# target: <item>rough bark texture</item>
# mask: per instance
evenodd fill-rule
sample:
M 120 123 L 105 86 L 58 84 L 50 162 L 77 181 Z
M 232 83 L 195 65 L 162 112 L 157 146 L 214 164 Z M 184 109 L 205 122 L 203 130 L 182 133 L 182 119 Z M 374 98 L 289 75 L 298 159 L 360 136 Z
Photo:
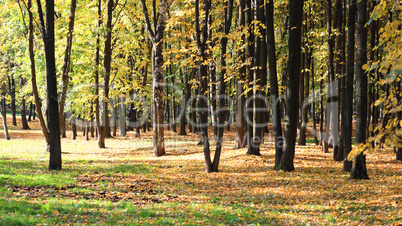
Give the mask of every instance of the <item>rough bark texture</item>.
M 163 39 L 167 14 L 167 4 L 166 0 L 161 0 L 159 7 L 158 19 L 156 16 L 155 1 L 153 1 L 154 5 L 154 15 L 155 31 L 152 29 L 145 0 L 141 0 L 144 17 L 149 36 L 152 42 L 153 46 L 153 114 L 154 112 L 153 121 L 153 152 L 155 157 L 161 156 L 165 154 L 164 139 L 163 109 L 163 54 Z
M 125 137 L 126 135 L 126 110 L 125 97 L 121 96 L 123 97 L 120 97 L 119 106 L 119 125 L 120 135 L 121 137 Z
M 367 21 L 367 1 L 359 1 L 357 4 L 357 21 L 356 32 L 357 30 L 356 39 L 357 46 L 356 79 L 356 85 L 357 89 L 356 96 L 356 136 L 355 134 L 357 144 L 362 144 L 366 142 L 367 134 L 366 135 L 367 129 L 367 73 L 363 70 L 362 66 L 367 63 L 367 31 L 365 25 Z M 355 159 L 350 175 L 350 179 L 369 179 L 367 172 L 366 165 L 366 159 L 362 152 Z
M 285 140 L 283 148 L 283 152 L 279 166 L 279 169 L 286 171 L 294 171 L 294 166 L 295 146 L 297 129 L 298 113 L 298 93 L 300 76 L 301 56 L 301 32 L 302 22 L 303 0 L 289 0 L 289 27 L 288 50 L 288 64 L 286 100 L 285 129 Z

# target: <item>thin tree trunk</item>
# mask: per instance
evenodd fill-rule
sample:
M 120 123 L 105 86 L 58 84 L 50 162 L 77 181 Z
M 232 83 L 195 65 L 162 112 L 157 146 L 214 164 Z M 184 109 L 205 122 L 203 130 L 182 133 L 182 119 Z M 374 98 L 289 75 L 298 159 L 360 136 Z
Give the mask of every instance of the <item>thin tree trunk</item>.
M 4 132 L 5 138 L 6 140 L 10 140 L 10 138 L 7 125 L 6 112 L 5 99 L 3 96 L 0 101 L 0 111 L 2 118 Z
M 120 97 L 119 110 L 119 125 L 120 135 L 121 137 L 125 137 L 126 135 L 126 110 L 125 99 L 122 95 L 122 97 Z
M 347 160 L 347 157 L 350 152 L 352 148 L 352 127 L 353 105 L 353 94 L 354 66 L 354 62 L 355 30 L 355 26 L 356 4 L 356 0 L 348 0 L 349 9 L 348 14 L 348 24 L 347 41 L 348 39 L 347 48 L 347 71 L 345 89 L 344 117 L 344 126 L 342 127 L 343 131 L 343 146 L 344 154 L 343 171 L 351 172 L 352 167 L 352 162 Z
M 75 17 L 76 4 L 76 0 L 71 0 L 70 12 L 69 21 L 69 26 L 68 30 L 64 60 L 62 75 L 62 90 L 60 95 L 59 114 L 60 124 L 60 128 L 64 131 L 66 130 L 65 125 L 65 114 L 64 110 L 67 92 L 69 85 L 69 74 L 71 58 L 71 53 L 73 40 L 73 36 Z M 65 137 L 65 131 L 62 136 Z
M 267 30 L 267 49 L 269 64 L 270 93 L 271 104 L 272 114 L 272 120 L 273 132 L 275 147 L 275 164 L 274 169 L 279 170 L 280 161 L 282 154 L 282 144 L 283 140 L 281 124 L 281 113 L 279 95 L 279 90 L 277 74 L 276 53 L 275 46 L 274 23 L 274 8 L 273 1 L 269 1 L 267 5 L 266 11 L 266 15 L 267 23 L 266 22 Z
M 26 112 L 26 103 L 25 96 L 23 93 L 21 96 L 21 111 L 22 129 L 25 130 L 30 129 L 30 128 L 27 121 Z M 20 77 L 19 75 L 20 86 L 21 90 L 25 84 L 25 82 L 21 75 Z
M 32 89 L 34 97 L 35 105 L 42 133 L 45 139 L 48 148 L 49 146 L 49 132 L 42 113 L 42 103 L 39 94 L 37 86 L 36 75 L 35 63 L 34 46 L 33 40 L 34 38 L 34 32 L 33 21 L 34 21 L 31 9 L 32 7 L 32 1 L 28 0 L 27 5 L 28 9 L 29 21 L 29 52 L 31 67 L 31 77 Z M 34 114 L 34 118 L 35 120 L 35 116 Z
M 239 78 L 236 84 L 236 96 L 237 94 L 236 102 L 236 140 L 235 149 L 245 148 L 247 144 L 246 129 L 247 129 L 245 115 L 245 105 L 246 99 L 243 93 L 244 91 L 243 84 L 246 80 L 246 68 L 245 64 L 246 58 L 244 51 L 239 50 L 238 54 L 240 55 L 240 59 L 243 64 L 239 69 Z M 239 0 L 238 5 L 239 5 L 238 18 L 238 25 L 239 29 L 245 28 L 245 11 L 244 13 L 245 5 L 245 0 Z M 242 43 L 245 43 L 245 35 L 241 36 Z
M 95 111 L 96 123 L 98 138 L 98 147 L 101 148 L 105 148 L 105 126 L 103 120 L 101 120 L 100 113 L 100 98 L 101 98 L 99 94 L 99 74 L 100 54 L 100 30 L 99 30 L 98 30 L 96 43 L 95 74 Z M 100 28 L 102 24 L 102 13 L 101 0 L 98 0 L 98 27 L 96 28 L 100 29 Z

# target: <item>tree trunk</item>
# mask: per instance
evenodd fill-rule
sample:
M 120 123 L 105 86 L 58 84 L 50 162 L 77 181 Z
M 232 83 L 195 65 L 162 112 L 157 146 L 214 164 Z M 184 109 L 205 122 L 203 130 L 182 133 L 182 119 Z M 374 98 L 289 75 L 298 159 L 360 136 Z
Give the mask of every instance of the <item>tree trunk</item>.
M 239 77 L 236 84 L 236 96 L 237 94 L 236 103 L 236 140 L 235 149 L 245 148 L 247 144 L 247 138 L 246 136 L 247 128 L 245 116 L 245 105 L 246 99 L 244 93 L 243 95 L 244 90 L 243 85 L 246 80 L 246 75 L 247 69 L 245 65 L 246 60 L 246 56 L 244 51 L 239 50 L 238 54 L 243 65 L 239 69 Z M 239 5 L 238 18 L 238 25 L 239 29 L 245 28 L 245 0 L 239 0 L 238 5 Z M 241 36 L 242 43 L 245 43 L 245 35 Z
M 357 45 L 356 78 L 356 84 L 357 89 L 356 96 L 356 136 L 355 134 L 357 144 L 363 144 L 366 142 L 367 134 L 366 135 L 367 129 L 367 72 L 361 67 L 367 63 L 367 31 L 365 27 L 367 20 L 367 1 L 359 1 L 357 4 L 357 12 L 356 41 Z M 366 159 L 364 154 L 360 153 L 355 159 L 350 175 L 350 179 L 369 179 L 367 172 L 366 165 Z
M 46 100 L 47 104 L 48 116 L 49 145 L 50 156 L 49 163 L 49 170 L 61 170 L 62 166 L 61 149 L 60 134 L 59 113 L 58 102 L 56 67 L 55 53 L 54 22 L 54 0 L 46 0 L 46 28 L 43 16 L 42 7 L 39 0 L 37 2 L 40 19 L 41 31 L 44 43 L 45 51 L 46 72 L 47 96 Z
M 12 124 L 13 126 L 17 126 L 16 115 L 16 106 L 15 89 L 15 81 L 14 76 L 10 75 L 8 75 L 9 86 L 11 99 L 11 104 L 12 120 Z
M 266 8 L 266 14 L 267 38 L 267 49 L 269 64 L 270 95 L 271 102 L 272 116 L 272 120 L 273 132 L 275 148 L 275 164 L 274 169 L 279 170 L 280 161 L 282 154 L 282 146 L 283 140 L 281 124 L 281 113 L 279 95 L 279 90 L 277 74 L 276 53 L 275 46 L 274 23 L 274 8 L 273 1 L 269 1 Z
M 352 167 L 352 162 L 347 160 L 347 157 L 350 152 L 352 148 L 352 127 L 353 105 L 353 94 L 354 66 L 354 62 L 355 32 L 355 27 L 356 5 L 356 0 L 348 0 L 349 9 L 348 13 L 348 17 L 347 46 L 347 71 L 345 89 L 344 117 L 344 126 L 342 127 L 343 131 L 343 150 L 344 154 L 343 171 L 351 172 Z
M 64 131 L 65 131 L 66 130 L 65 125 L 65 114 L 64 110 L 67 92 L 69 85 L 69 74 L 71 58 L 71 54 L 73 39 L 73 35 L 75 16 L 76 4 L 76 0 L 71 0 L 71 4 L 69 20 L 69 26 L 68 30 L 64 60 L 64 62 L 62 70 L 62 90 L 60 95 L 59 114 L 60 124 L 60 128 Z M 66 137 L 65 132 L 63 132 L 63 137 Z
M 161 0 L 159 7 L 159 16 L 157 20 L 156 15 L 155 0 L 153 1 L 154 9 L 154 17 L 155 27 L 153 31 L 149 18 L 145 0 L 141 0 L 144 17 L 149 36 L 152 42 L 153 46 L 153 111 L 154 115 L 153 120 L 153 150 L 154 156 L 158 157 L 164 155 L 165 155 L 164 138 L 163 110 L 163 62 L 163 40 L 165 27 L 165 23 L 167 18 L 167 4 L 166 0 Z
M 180 131 L 178 135 L 182 135 L 183 136 L 187 135 L 186 130 L 186 121 L 187 109 L 187 105 L 189 97 L 190 89 L 188 82 L 188 77 L 187 73 L 183 74 L 180 68 L 180 72 L 184 78 L 183 79 L 182 81 L 185 87 L 183 91 L 182 105 L 181 109 L 180 118 Z
M 35 60 L 34 49 L 33 51 L 34 45 L 33 41 L 34 37 L 34 32 L 33 21 L 34 21 L 31 8 L 32 8 L 32 4 L 31 0 L 28 0 L 27 7 L 28 7 L 29 25 L 29 52 L 31 67 L 31 77 L 32 89 L 34 97 L 35 102 L 35 106 L 37 109 L 38 118 L 40 123 L 41 130 L 46 142 L 48 148 L 49 146 L 49 132 L 45 121 L 42 112 L 42 104 L 37 87 L 36 77 Z M 34 118 L 35 120 L 35 116 L 34 114 Z
M 105 148 L 105 126 L 103 120 L 101 120 L 100 113 L 100 98 L 101 98 L 99 94 L 99 70 L 98 70 L 100 62 L 100 31 L 98 31 L 97 36 L 96 44 L 95 73 L 95 111 L 96 123 L 98 138 L 98 147 L 101 148 Z M 102 13 L 101 0 L 98 0 L 98 28 L 99 30 L 102 24 Z
M 288 50 L 288 58 L 287 65 L 288 65 L 286 101 L 286 112 L 285 139 L 279 169 L 286 171 L 293 171 L 294 167 L 295 145 L 297 128 L 298 106 L 298 92 L 300 76 L 301 52 L 301 32 L 302 22 L 303 0 L 289 0 L 289 27 Z
M 23 93 L 21 96 L 21 114 L 22 126 L 22 130 L 25 130 L 30 129 L 30 128 L 27 121 L 26 112 L 26 103 L 25 96 Z M 20 86 L 21 90 L 25 84 L 25 82 L 21 75 L 20 77 L 19 75 Z
M 32 121 L 32 115 L 33 111 L 32 113 L 33 109 L 33 104 L 32 101 L 29 105 L 29 111 L 28 120 L 26 121 Z
M 103 67 L 104 77 L 104 83 L 103 92 L 104 96 L 103 109 L 103 114 L 105 130 L 105 137 L 110 139 L 111 135 L 110 125 L 109 112 L 109 103 L 110 77 L 111 67 L 112 45 L 112 33 L 113 27 L 112 23 L 114 6 L 114 0 L 108 0 L 107 7 L 107 13 L 106 32 L 106 36 L 104 50 L 104 63 Z
M 5 138 L 6 140 L 10 140 L 10 138 L 7 125 L 6 112 L 5 99 L 3 96 L 0 101 L 0 111 L 2 118 L 4 132 Z
M 122 95 L 122 97 L 120 97 L 119 110 L 119 125 L 120 135 L 121 137 L 125 137 L 126 135 L 126 110 L 125 99 Z

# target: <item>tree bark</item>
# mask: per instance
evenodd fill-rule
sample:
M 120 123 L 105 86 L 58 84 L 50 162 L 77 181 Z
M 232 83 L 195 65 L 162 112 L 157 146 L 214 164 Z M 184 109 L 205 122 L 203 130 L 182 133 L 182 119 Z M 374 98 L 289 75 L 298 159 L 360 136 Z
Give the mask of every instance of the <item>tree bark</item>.
M 280 169 L 286 171 L 293 171 L 294 167 L 295 145 L 297 129 L 298 107 L 298 93 L 300 76 L 301 56 L 301 32 L 302 22 L 303 0 L 289 0 L 289 27 L 288 50 L 288 59 L 287 63 L 288 67 L 287 74 L 286 108 L 285 140 L 279 168 Z
M 98 5 L 97 3 L 98 11 L 98 23 L 97 28 L 98 30 L 96 43 L 95 70 L 95 111 L 96 123 L 98 138 L 98 147 L 101 148 L 105 148 L 105 126 L 103 120 L 101 120 L 100 113 L 100 106 L 99 85 L 99 76 L 100 54 L 100 28 L 102 24 L 102 13 L 101 0 L 98 0 Z
M 153 111 L 154 115 L 153 120 L 153 150 L 154 156 L 158 157 L 164 155 L 165 155 L 164 138 L 163 110 L 163 54 L 163 38 L 165 29 L 165 25 L 167 17 L 167 0 L 161 0 L 159 7 L 159 15 L 157 19 L 156 17 L 155 0 L 153 1 L 154 7 L 154 15 L 155 31 L 152 29 L 145 0 L 141 0 L 144 17 L 149 36 L 152 42 L 153 46 Z
M 268 1 L 266 8 L 266 14 L 267 38 L 267 49 L 269 64 L 270 95 L 271 102 L 272 116 L 272 120 L 273 132 L 275 148 L 275 164 L 274 169 L 279 170 L 280 161 L 282 154 L 282 148 L 283 140 L 281 124 L 281 113 L 279 95 L 279 90 L 277 74 L 276 53 L 275 46 L 274 23 L 274 8 L 273 1 Z
M 10 140 L 10 138 L 7 125 L 6 112 L 5 99 L 3 96 L 0 101 L 0 111 L 2 118 L 4 132 L 5 138 L 6 140 Z
M 32 1 L 28 0 L 27 5 L 28 9 L 29 23 L 29 52 L 31 67 L 31 77 L 32 89 L 34 97 L 36 110 L 37 112 L 40 125 L 42 133 L 45 139 L 48 148 L 49 146 L 49 132 L 45 121 L 43 116 L 42 109 L 42 102 L 39 96 L 36 79 L 35 57 L 34 54 L 34 45 L 33 41 L 34 37 L 34 32 L 33 21 L 34 21 L 31 9 L 32 7 Z M 35 115 L 34 118 L 35 120 Z
M 363 70 L 362 66 L 367 63 L 367 31 L 365 27 L 367 20 L 367 1 L 359 1 L 357 4 L 357 12 L 356 41 L 357 45 L 356 80 L 356 85 L 357 89 L 356 96 L 356 136 L 355 134 L 357 144 L 363 144 L 366 142 L 367 134 L 366 135 L 367 129 L 367 72 Z M 364 154 L 360 153 L 355 159 L 350 175 L 350 179 L 369 179 L 366 167 L 366 159 Z
M 347 157 L 350 152 L 352 148 L 352 127 L 353 105 L 353 93 L 354 68 L 354 64 L 355 52 L 354 54 L 355 41 L 356 5 L 356 0 L 348 0 L 349 9 L 348 12 L 348 16 L 347 47 L 347 71 L 345 89 L 344 117 L 344 126 L 342 127 L 343 131 L 343 148 L 344 154 L 343 171 L 351 172 L 352 167 L 352 162 L 347 160 Z
M 76 4 L 76 0 L 71 0 L 70 12 L 69 21 L 69 26 L 68 30 L 64 60 L 64 62 L 62 70 L 62 90 L 60 95 L 59 114 L 60 124 L 60 128 L 64 131 L 66 130 L 65 125 L 65 115 L 64 110 L 67 92 L 69 85 L 69 74 L 71 58 L 71 53 L 73 40 L 73 36 L 75 17 Z M 65 133 L 63 133 L 63 137 L 65 137 Z
M 41 31 L 44 43 L 45 51 L 46 70 L 47 98 L 48 121 L 49 139 L 49 149 L 50 153 L 49 166 L 49 170 L 61 170 L 62 166 L 61 149 L 60 135 L 59 112 L 57 86 L 55 51 L 54 22 L 54 16 L 55 12 L 54 7 L 54 0 L 46 0 L 46 29 L 43 15 L 42 8 L 40 0 L 37 0 L 38 10 L 40 18 L 40 23 Z
M 239 76 L 238 80 L 236 84 L 236 93 L 237 97 L 236 102 L 236 140 L 235 149 L 243 148 L 247 146 L 247 135 L 246 137 L 247 127 L 245 115 L 245 107 L 246 99 L 244 93 L 243 95 L 244 90 L 243 86 L 246 81 L 246 75 L 247 69 L 245 65 L 246 60 L 246 56 L 244 50 L 239 50 L 238 54 L 240 55 L 240 59 L 243 64 L 239 69 Z M 241 29 L 245 27 L 245 0 L 239 0 L 238 5 L 239 5 L 238 18 L 238 27 Z M 245 35 L 242 35 L 241 39 L 243 44 L 245 41 Z
M 22 92 L 21 99 L 21 114 L 22 126 L 22 130 L 25 130 L 30 129 L 30 128 L 27 121 L 26 112 L 26 103 L 25 96 Z M 19 78 L 20 88 L 22 89 L 25 84 L 25 82 L 22 76 L 20 74 Z

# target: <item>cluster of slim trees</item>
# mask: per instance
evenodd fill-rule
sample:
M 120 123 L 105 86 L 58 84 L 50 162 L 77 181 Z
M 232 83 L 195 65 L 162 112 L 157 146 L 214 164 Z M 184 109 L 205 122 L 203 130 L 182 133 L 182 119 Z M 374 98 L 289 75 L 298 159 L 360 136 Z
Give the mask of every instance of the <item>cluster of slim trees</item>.
M 206 172 L 218 172 L 224 129 L 235 120 L 236 148 L 247 148 L 247 154 L 258 155 L 270 122 L 275 145 L 275 170 L 294 171 L 295 145 L 306 145 L 308 132 L 313 133 L 314 142 L 322 145 L 323 152 L 329 152 L 329 147 L 333 148 L 333 159 L 344 163 L 343 170 L 350 171 L 352 179 L 368 179 L 365 152 L 373 146 L 385 144 L 395 150 L 397 159 L 401 161 L 400 134 L 392 135 L 390 131 L 400 130 L 401 115 L 399 107 L 400 73 L 396 63 L 384 63 L 392 60 L 386 45 L 394 40 L 385 36 L 383 29 L 397 21 L 391 32 L 400 31 L 400 3 L 371 1 L 341 0 L 330 1 L 292 0 L 281 2 L 258 0 L 196 1 L 142 0 L 137 3 L 109 0 L 92 2 L 96 28 L 90 35 L 94 44 L 87 76 L 76 72 L 74 57 L 85 44 L 74 47 L 75 40 L 82 42 L 74 31 L 80 17 L 76 15 L 77 1 L 71 0 L 64 39 L 66 41 L 60 74 L 56 66 L 54 21 L 60 17 L 55 9 L 54 0 L 46 0 L 45 14 L 39 0 L 35 4 L 37 12 L 33 13 L 31 0 L 17 2 L 25 25 L 24 15 L 28 16 L 27 34 L 30 65 L 30 85 L 40 124 L 50 152 L 49 169 L 62 169 L 60 137 L 66 129 L 66 112 L 72 113 L 72 121 L 79 115 L 85 120 L 87 140 L 90 132 L 94 136 L 95 127 L 99 148 L 105 148 L 105 138 L 115 135 L 118 122 L 121 136 L 125 136 L 127 129 L 136 129 L 137 134 L 151 124 L 153 128 L 153 156 L 165 155 L 164 130 L 171 126 L 176 133 L 176 124 L 180 124 L 179 135 L 186 135 L 186 127 L 200 134 L 204 152 Z M 42 106 L 36 75 L 34 15 L 38 17 L 38 26 L 43 42 L 46 77 L 46 105 Z M 90 84 L 84 104 L 66 109 L 67 104 L 80 94 L 68 94 L 77 83 Z M 5 128 L 6 89 L 13 96 L 13 77 L 8 84 L 3 82 L 1 111 Z M 208 131 L 211 124 L 216 144 L 213 159 Z M 128 35 L 135 44 L 131 47 L 119 43 Z M 353 130 L 357 149 L 352 149 Z M 21 112 L 25 112 L 25 103 L 21 100 Z M 83 81 L 71 81 L 81 76 Z M 307 126 L 312 118 L 312 129 Z M 128 67 L 125 73 L 118 73 Z

